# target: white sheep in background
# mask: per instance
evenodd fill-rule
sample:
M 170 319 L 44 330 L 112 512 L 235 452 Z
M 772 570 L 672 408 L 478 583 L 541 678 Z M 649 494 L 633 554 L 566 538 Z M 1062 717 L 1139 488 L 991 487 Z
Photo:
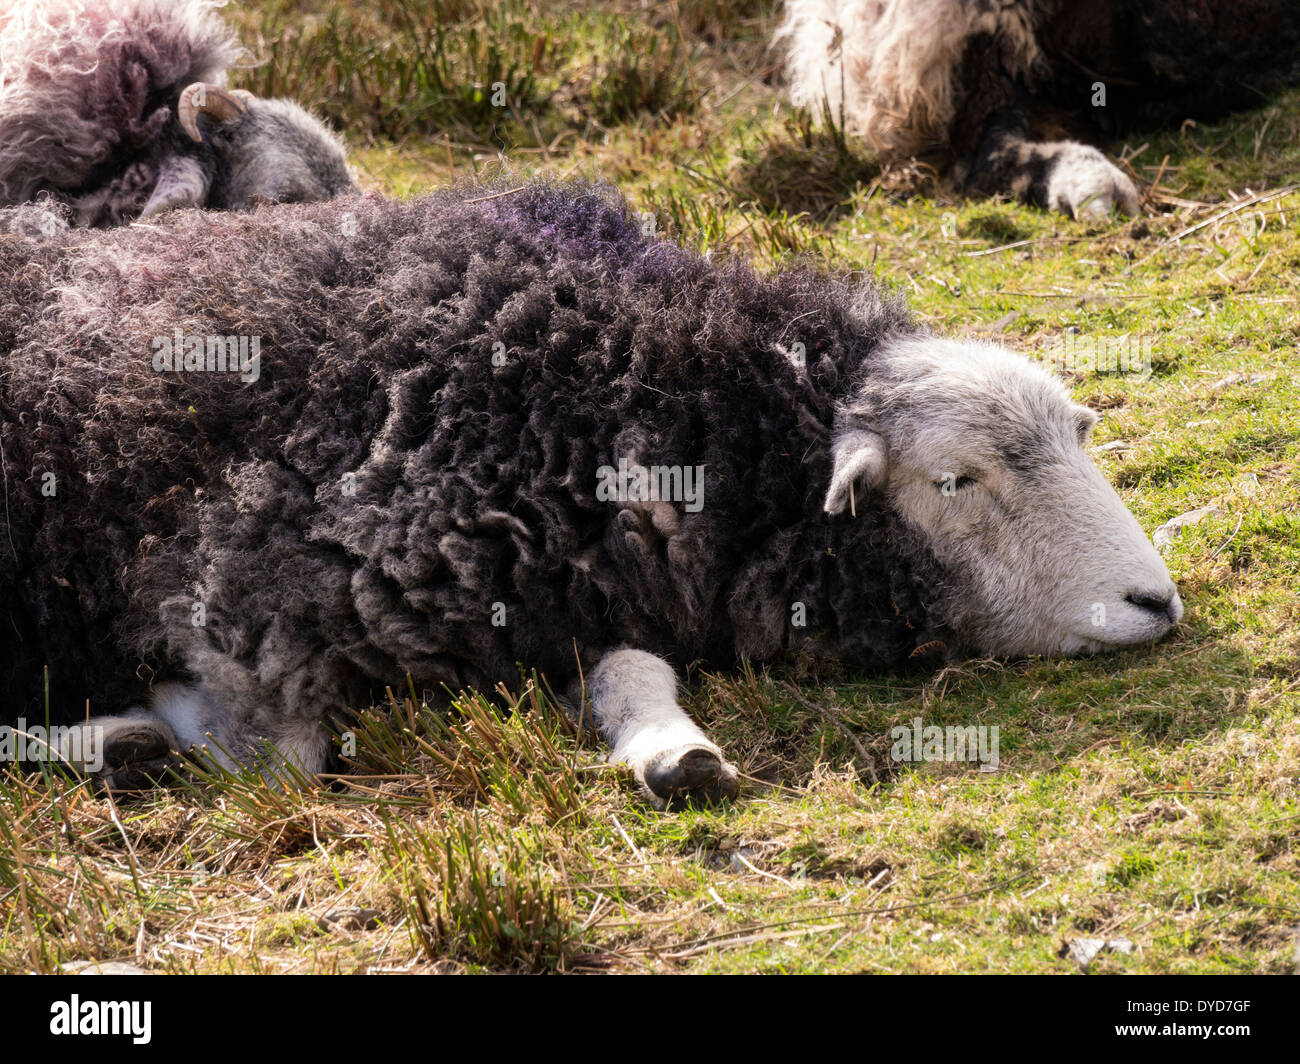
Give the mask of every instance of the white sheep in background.
M 775 39 L 783 50 L 793 102 L 820 109 L 823 99 L 846 127 L 891 161 L 930 156 L 972 192 L 1008 195 L 1065 212 L 1101 217 L 1116 208 L 1129 215 L 1139 211 L 1138 193 L 1131 179 L 1083 140 L 1112 138 L 1124 130 L 1209 118 L 1259 103 L 1261 96 L 1300 77 L 1300 5 L 1290 0 L 1129 0 L 1114 4 L 1094 0 L 785 0 L 784 17 Z

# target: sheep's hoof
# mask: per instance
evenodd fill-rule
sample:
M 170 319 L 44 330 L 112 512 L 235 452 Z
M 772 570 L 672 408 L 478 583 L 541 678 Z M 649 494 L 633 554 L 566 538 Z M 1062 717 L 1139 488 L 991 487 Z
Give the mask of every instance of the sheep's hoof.
M 170 737 L 163 731 L 146 725 L 117 728 L 106 738 L 103 753 L 103 767 L 95 775 L 96 784 L 101 788 L 115 793 L 148 791 L 167 784 L 171 778 L 170 770 L 178 764 L 178 759 L 172 754 Z
M 736 797 L 738 789 L 738 774 L 735 768 L 724 760 L 717 751 L 702 747 L 690 747 L 683 750 L 669 751 L 658 755 L 649 762 L 644 771 L 644 784 L 660 807 L 674 808 L 689 802 L 711 804 Z
M 1132 181 L 1097 150 L 1086 145 L 1067 143 L 1061 145 L 1060 152 L 1048 178 L 1048 201 L 1050 206 L 1082 220 L 1097 222 L 1103 220 L 1116 210 L 1125 215 L 1134 216 L 1140 213 L 1139 195 Z

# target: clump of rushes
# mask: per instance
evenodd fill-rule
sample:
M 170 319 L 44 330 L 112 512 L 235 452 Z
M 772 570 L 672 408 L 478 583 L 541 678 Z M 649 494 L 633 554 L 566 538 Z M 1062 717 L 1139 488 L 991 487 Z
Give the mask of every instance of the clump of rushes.
M 729 183 L 739 201 L 752 201 L 769 211 L 783 211 L 793 215 L 806 214 L 817 220 L 828 220 L 846 208 L 858 192 L 880 174 L 880 165 L 863 151 L 861 143 L 848 135 L 833 105 L 825 99 L 817 110 L 799 108 L 786 115 L 776 131 L 763 133 L 758 143 L 745 149 L 729 176 Z
M 414 946 L 432 961 L 453 958 L 485 965 L 537 971 L 561 968 L 578 953 L 581 933 L 559 881 L 560 877 L 548 862 L 547 836 L 541 827 L 504 827 L 479 810 L 452 810 L 431 816 L 426 824 L 399 818 L 385 819 L 386 837 L 377 851 L 380 867 L 396 894 Z
M 390 689 L 388 705 L 364 712 L 355 730 L 356 754 L 344 759 L 347 771 L 373 775 L 416 774 L 426 779 L 428 787 L 464 802 L 475 802 L 493 810 L 516 816 L 542 816 L 549 821 L 581 822 L 583 803 L 581 776 L 583 769 L 578 727 L 543 691 L 540 681 L 534 675 L 517 695 L 500 686 L 500 706 L 479 693 L 458 695 L 447 709 L 433 707 L 410 691 L 399 702 Z
M 527 0 L 488 3 L 475 0 L 378 0 L 372 5 L 342 5 L 313 0 L 303 8 L 290 0 L 274 0 L 257 11 L 232 12 L 233 20 L 258 60 L 236 79 L 236 86 L 266 97 L 290 96 L 343 128 L 351 139 L 446 136 L 504 150 L 521 145 L 544 146 L 566 127 L 591 122 L 608 127 L 645 116 L 672 117 L 694 112 L 701 96 L 691 68 L 695 58 L 677 31 Z
M 714 181 L 722 193 L 704 187 L 694 194 L 669 186 L 648 191 L 644 197 L 658 227 L 662 225 L 670 238 L 710 256 L 735 253 L 757 259 L 765 265 L 779 265 L 794 257 L 831 261 L 836 250 L 834 239 L 810 229 L 806 215 L 792 215 L 783 210 L 767 213 L 747 209 L 739 218 L 734 210 L 738 195 L 722 181 Z
M 620 19 L 608 25 L 602 39 L 598 39 L 599 53 L 590 66 L 586 106 L 591 116 L 603 126 L 617 125 L 645 114 L 667 118 L 692 113 L 698 104 L 698 94 L 691 71 L 691 61 L 677 34 L 656 32 L 643 26 L 631 25 Z
M 718 202 L 718 197 L 707 193 L 696 194 L 668 186 L 660 190 L 652 190 L 646 194 L 645 201 L 654 214 L 657 226 L 665 226 L 670 237 L 705 254 L 710 254 L 728 245 L 732 239 L 728 232 L 728 208 Z
M 777 12 L 778 0 L 676 0 L 668 5 L 666 12 L 659 14 L 655 23 L 680 29 L 686 36 L 699 38 L 715 44 L 732 39 L 754 36 L 766 43 L 764 20 L 771 17 Z

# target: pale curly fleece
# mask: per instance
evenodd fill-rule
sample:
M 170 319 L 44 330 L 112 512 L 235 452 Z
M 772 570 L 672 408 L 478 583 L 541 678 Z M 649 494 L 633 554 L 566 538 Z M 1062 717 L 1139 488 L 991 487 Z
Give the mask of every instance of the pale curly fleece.
M 785 15 L 774 41 L 786 48 L 785 69 L 795 104 L 817 107 L 825 97 L 837 119 L 842 113 L 845 126 L 887 156 L 906 157 L 947 144 L 948 127 L 960 105 L 959 69 L 968 38 L 984 33 L 998 36 L 1013 75 L 1029 77 L 1041 55 L 1034 31 L 1036 4 L 1031 0 L 786 0 Z

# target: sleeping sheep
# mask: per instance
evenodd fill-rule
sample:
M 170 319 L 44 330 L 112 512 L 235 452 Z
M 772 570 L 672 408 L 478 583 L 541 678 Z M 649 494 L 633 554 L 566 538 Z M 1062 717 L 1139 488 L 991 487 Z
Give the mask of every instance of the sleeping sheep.
M 324 721 L 377 700 L 408 671 L 422 690 L 489 688 L 535 667 L 560 691 L 582 679 L 597 729 L 654 802 L 733 793 L 736 770 L 676 703 L 674 667 L 766 662 L 797 651 L 871 671 L 969 653 L 1009 656 L 1101 651 L 1160 639 L 1183 612 L 1163 561 L 1084 449 L 1096 417 L 1041 368 L 1001 347 L 934 337 L 876 288 L 801 270 L 762 275 L 739 263 L 718 264 L 649 234 L 616 195 L 599 186 L 530 184 L 520 188 L 458 189 L 403 203 L 370 196 L 242 214 L 179 212 L 154 225 L 59 232 L 53 240 L 0 211 L 0 299 L 0 436 L 5 491 L 0 546 L 0 695 L 9 714 L 39 718 L 45 696 L 64 721 L 92 711 L 105 736 L 103 780 L 122 788 L 159 774 L 171 753 L 207 743 L 219 760 L 251 763 L 264 739 L 307 772 L 323 768 L 330 746 Z
M 0 14 L 0 207 L 45 198 L 61 205 L 74 225 L 110 226 L 192 205 L 239 210 L 265 203 L 317 201 L 356 190 L 340 141 L 314 117 L 290 100 L 258 100 L 245 91 L 225 89 L 226 71 L 245 56 L 232 31 L 213 14 L 214 0 L 18 0 Z
M 1061 211 L 1097 217 L 1115 208 L 1134 215 L 1140 206 L 1133 181 L 1084 140 L 1113 139 L 1126 130 L 1211 118 L 1259 103 L 1265 94 L 1300 79 L 1300 5 L 1291 0 L 942 0 L 785 0 L 785 15 L 776 37 L 785 52 L 787 77 L 795 101 L 816 107 L 825 98 L 833 114 L 890 161 L 933 153 L 970 192 L 1007 195 Z

